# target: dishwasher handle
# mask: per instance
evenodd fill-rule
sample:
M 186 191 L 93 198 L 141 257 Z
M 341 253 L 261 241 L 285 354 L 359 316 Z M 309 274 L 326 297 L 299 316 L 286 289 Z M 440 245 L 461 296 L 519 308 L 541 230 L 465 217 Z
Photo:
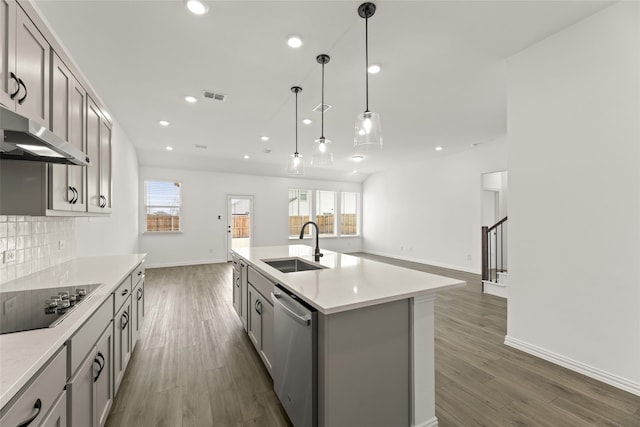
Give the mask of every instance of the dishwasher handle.
M 297 322 L 305 326 L 309 326 L 311 323 L 311 314 L 309 313 L 301 316 L 301 315 L 295 312 L 295 308 L 288 307 L 291 303 L 287 299 L 283 298 L 283 294 L 279 292 L 271 292 L 271 298 L 274 304 L 280 306 L 284 312 Z

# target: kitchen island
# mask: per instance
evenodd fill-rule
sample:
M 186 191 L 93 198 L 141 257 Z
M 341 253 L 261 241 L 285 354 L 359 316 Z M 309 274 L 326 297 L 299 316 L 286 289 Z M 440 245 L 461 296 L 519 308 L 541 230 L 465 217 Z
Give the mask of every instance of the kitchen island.
M 241 248 L 234 251 L 249 267 L 306 303 L 317 311 L 317 425 L 334 427 L 359 425 L 376 426 L 436 426 L 434 379 L 434 299 L 437 291 L 464 285 L 462 281 L 325 250 L 319 261 L 314 261 L 313 248 L 303 245 Z M 283 273 L 266 262 L 295 258 L 321 268 L 312 270 Z

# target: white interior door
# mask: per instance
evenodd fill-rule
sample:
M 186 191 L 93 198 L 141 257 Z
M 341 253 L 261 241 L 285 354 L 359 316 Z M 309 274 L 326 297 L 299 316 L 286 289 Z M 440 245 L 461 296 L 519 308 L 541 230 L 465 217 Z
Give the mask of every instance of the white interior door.
M 253 219 L 253 196 L 247 195 L 227 195 L 227 203 L 228 207 L 227 218 L 227 246 L 228 260 L 231 260 L 231 250 L 234 249 L 251 246 L 252 242 L 254 217 Z

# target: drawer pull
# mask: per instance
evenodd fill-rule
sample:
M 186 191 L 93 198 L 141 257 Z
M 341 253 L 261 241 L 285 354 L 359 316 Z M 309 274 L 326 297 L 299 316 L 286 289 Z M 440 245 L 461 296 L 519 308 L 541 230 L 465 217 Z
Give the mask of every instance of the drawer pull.
M 10 93 L 10 98 L 13 100 L 18 94 L 20 90 L 20 84 L 18 79 L 16 75 L 12 72 L 10 74 L 10 78 L 14 80 L 16 84 L 16 91 L 11 94 Z
M 126 311 L 122 314 L 121 321 L 121 327 L 123 331 L 127 326 L 129 322 L 129 315 L 127 311 Z
M 97 382 L 104 368 L 105 364 L 105 360 L 104 355 L 100 352 L 98 352 L 98 353 L 95 359 L 94 358 L 94 363 L 98 365 L 99 369 L 97 374 L 94 379 L 93 382 Z
M 138 288 L 137 295 L 137 299 L 140 300 L 142 299 L 143 295 L 143 290 L 141 287 L 139 290 Z
M 25 91 L 24 95 L 22 98 L 18 99 L 18 104 L 22 105 L 23 103 L 26 99 L 28 95 L 28 91 L 26 86 L 24 82 L 19 78 L 18 79 L 19 84 L 21 84 Z
M 128 289 L 124 289 L 121 294 L 121 296 L 125 296 L 127 295 L 129 291 Z
M 142 271 L 139 271 L 138 274 L 138 276 L 141 276 L 142 275 Z
M 38 398 L 35 403 L 34 405 L 34 409 L 36 409 L 36 412 L 32 417 L 18 425 L 17 427 L 26 427 L 30 425 L 39 415 L 42 407 L 42 403 L 40 399 Z

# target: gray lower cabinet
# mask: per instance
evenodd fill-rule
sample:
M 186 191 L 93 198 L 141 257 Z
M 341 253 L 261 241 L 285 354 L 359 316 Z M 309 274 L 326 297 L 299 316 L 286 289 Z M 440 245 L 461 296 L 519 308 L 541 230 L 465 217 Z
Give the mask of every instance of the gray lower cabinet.
M 131 333 L 131 298 L 129 295 L 114 318 L 114 338 L 115 342 L 114 349 L 114 372 L 115 394 L 118 390 L 121 383 L 132 352 Z
M 101 337 L 80 366 L 67 385 L 68 398 L 70 402 L 69 409 L 69 425 L 73 427 L 96 427 L 103 426 L 106 421 L 112 402 L 112 380 L 111 376 L 112 366 L 113 332 L 112 325 L 110 321 Z
M 61 396 L 64 401 L 65 392 L 67 355 L 66 346 L 63 346 L 61 350 L 54 356 L 45 365 L 32 379 L 0 412 L 0 426 L 26 426 L 55 425 L 56 420 L 62 421 L 61 426 L 67 425 L 64 415 L 56 415 L 60 412 Z M 48 424 L 42 424 L 45 420 Z
M 132 302 L 131 311 L 132 309 L 131 319 L 132 351 L 134 350 L 140 335 L 143 324 L 145 312 L 144 307 L 144 275 L 143 275 L 134 289 L 132 295 Z
M 273 343 L 273 322 L 274 316 L 273 305 L 259 292 L 250 284 L 248 286 L 248 300 L 249 304 L 248 311 L 248 320 L 247 331 L 250 339 L 254 345 L 270 374 L 272 373 Z

